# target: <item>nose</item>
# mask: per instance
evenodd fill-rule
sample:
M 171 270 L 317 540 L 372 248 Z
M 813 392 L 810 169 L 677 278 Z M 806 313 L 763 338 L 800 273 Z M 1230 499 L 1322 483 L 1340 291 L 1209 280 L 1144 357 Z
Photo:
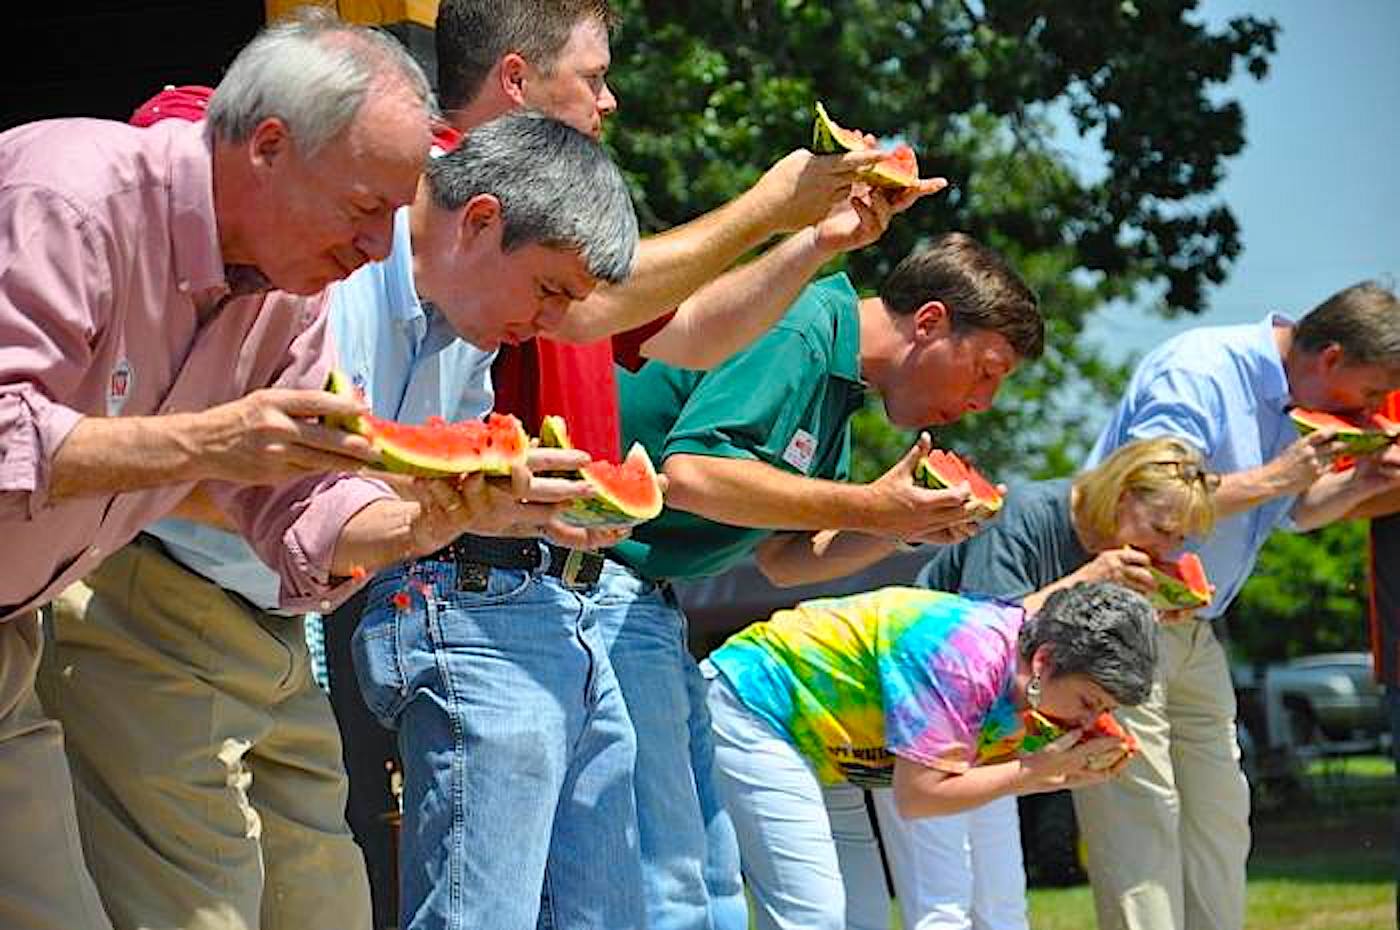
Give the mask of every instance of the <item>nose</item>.
M 619 104 L 609 84 L 604 82 L 598 98 L 598 110 L 601 117 L 606 117 L 617 111 Z
M 355 246 L 372 261 L 381 261 L 389 256 L 392 245 L 393 223 L 393 213 L 388 210 L 382 215 L 366 219 L 361 225 L 355 238 Z

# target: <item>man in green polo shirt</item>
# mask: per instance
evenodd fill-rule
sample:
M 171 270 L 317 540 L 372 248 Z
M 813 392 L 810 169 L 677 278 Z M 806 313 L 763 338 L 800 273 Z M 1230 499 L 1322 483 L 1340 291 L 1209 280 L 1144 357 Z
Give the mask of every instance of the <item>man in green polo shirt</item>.
M 988 409 L 999 384 L 1023 359 L 1039 357 L 1044 329 L 1035 296 L 1000 256 L 965 235 L 954 232 L 905 257 L 873 297 L 861 299 L 844 273 L 786 293 L 770 286 L 753 299 L 792 301 L 780 323 L 748 349 L 708 372 L 682 370 L 654 362 L 620 379 L 624 445 L 640 441 L 669 480 L 666 509 L 611 552 L 600 585 L 599 622 L 638 737 L 636 784 L 639 833 L 649 897 L 706 885 L 715 930 L 747 927 L 736 846 L 711 791 L 708 776 L 712 754 L 701 676 L 686 647 L 686 621 L 666 581 L 720 573 L 750 553 L 773 582 L 788 585 L 842 575 L 876 562 L 906 542 L 950 542 L 974 532 L 966 486 L 936 492 L 915 485 L 913 466 L 931 447 L 926 433 L 893 468 L 868 485 L 849 484 L 850 420 L 871 388 L 879 394 L 890 422 L 905 429 L 954 422 L 964 413 Z

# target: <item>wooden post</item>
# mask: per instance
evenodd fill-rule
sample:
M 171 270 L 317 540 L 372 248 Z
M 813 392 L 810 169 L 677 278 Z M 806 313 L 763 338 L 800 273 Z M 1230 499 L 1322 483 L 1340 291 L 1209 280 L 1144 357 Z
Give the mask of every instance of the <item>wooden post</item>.
M 265 0 L 266 20 L 270 22 L 286 16 L 300 6 L 315 5 L 335 9 L 344 20 L 367 25 L 386 25 L 403 22 L 412 22 L 430 29 L 434 28 L 438 7 L 438 0 Z

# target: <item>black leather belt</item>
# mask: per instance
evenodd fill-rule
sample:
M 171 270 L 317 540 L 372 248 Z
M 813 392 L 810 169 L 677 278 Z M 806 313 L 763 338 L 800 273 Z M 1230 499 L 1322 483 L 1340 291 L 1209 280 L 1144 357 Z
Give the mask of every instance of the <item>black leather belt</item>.
M 485 590 L 490 568 L 533 571 L 541 567 L 542 559 L 548 557 L 542 573 L 558 578 L 569 587 L 584 587 L 596 584 L 601 574 L 604 559 L 601 554 L 563 547 L 530 538 L 507 538 L 485 537 L 468 534 L 459 537 L 451 544 L 427 557 L 434 560 L 454 562 L 458 569 L 458 587 L 463 590 Z

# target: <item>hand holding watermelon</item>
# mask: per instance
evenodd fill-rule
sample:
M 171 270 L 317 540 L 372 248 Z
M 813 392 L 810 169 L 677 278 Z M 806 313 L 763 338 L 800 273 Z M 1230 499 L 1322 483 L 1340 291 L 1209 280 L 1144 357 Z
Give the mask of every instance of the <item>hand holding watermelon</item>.
M 941 489 L 931 489 L 911 479 L 921 458 L 929 453 L 931 441 L 925 432 L 904 457 L 879 478 L 865 486 L 870 496 L 862 532 L 909 541 L 947 543 L 972 535 L 977 529 L 976 516 L 969 489 L 964 485 Z

